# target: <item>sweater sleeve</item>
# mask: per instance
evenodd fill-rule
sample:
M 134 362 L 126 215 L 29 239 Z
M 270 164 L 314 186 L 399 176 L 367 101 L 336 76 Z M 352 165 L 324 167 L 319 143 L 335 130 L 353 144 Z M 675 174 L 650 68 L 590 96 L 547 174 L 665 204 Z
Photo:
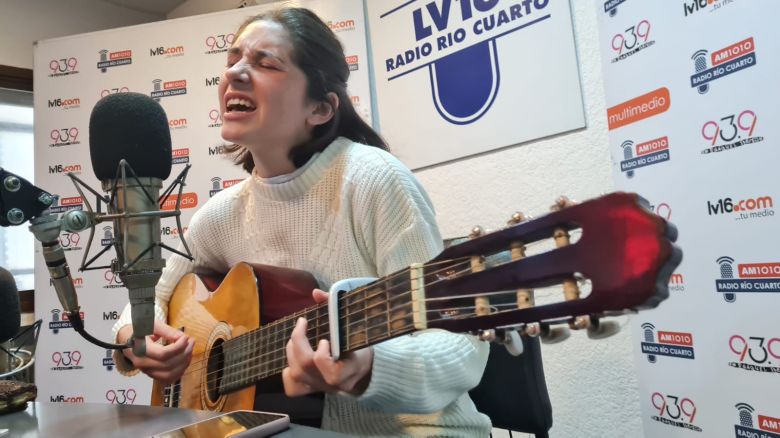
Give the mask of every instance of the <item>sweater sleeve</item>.
M 357 400 L 369 407 L 395 413 L 432 413 L 443 409 L 479 383 L 487 361 L 489 346 L 472 336 L 451 333 L 441 330 L 428 330 L 411 335 L 401 336 L 374 346 L 374 360 L 371 379 L 367 390 Z M 441 252 L 442 242 L 429 198 L 414 176 L 399 163 L 391 161 L 388 167 L 393 170 L 373 188 L 370 198 L 364 199 L 367 210 L 376 214 L 367 214 L 362 226 L 364 235 L 374 237 L 376 259 L 379 275 L 386 275 L 416 262 L 425 262 Z
M 155 289 L 155 319 L 165 322 L 167 321 L 168 302 L 177 284 L 184 275 L 202 268 L 208 269 L 209 262 L 214 260 L 216 256 L 212 253 L 213 245 L 208 240 L 209 232 L 207 232 L 210 222 L 208 216 L 203 214 L 199 211 L 193 218 L 190 226 L 184 236 L 194 261 L 190 261 L 186 258 L 177 254 L 172 254 L 167 258 L 165 267 Z M 117 371 L 121 374 L 131 376 L 139 372 L 120 350 L 115 350 L 113 356 Z M 128 302 L 117 321 L 112 328 L 112 336 L 116 343 L 118 333 L 124 326 L 132 324 L 131 306 Z M 184 252 L 183 245 L 179 244 L 178 251 Z

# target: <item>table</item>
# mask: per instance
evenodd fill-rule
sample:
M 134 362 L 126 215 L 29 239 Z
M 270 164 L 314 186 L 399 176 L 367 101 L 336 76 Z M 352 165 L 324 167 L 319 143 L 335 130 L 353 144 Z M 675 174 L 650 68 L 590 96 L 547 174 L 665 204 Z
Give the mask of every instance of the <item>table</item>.
M 120 405 L 89 403 L 62 403 L 30 402 L 26 410 L 0 416 L 0 429 L 10 429 L 10 433 L 1 438 L 31 438 L 35 437 L 80 438 L 108 438 L 147 437 L 153 434 L 173 429 L 180 426 L 209 418 L 218 414 L 214 412 L 195 410 L 135 405 Z M 344 438 L 346 435 L 298 425 L 291 425 L 290 429 L 275 435 L 274 438 Z

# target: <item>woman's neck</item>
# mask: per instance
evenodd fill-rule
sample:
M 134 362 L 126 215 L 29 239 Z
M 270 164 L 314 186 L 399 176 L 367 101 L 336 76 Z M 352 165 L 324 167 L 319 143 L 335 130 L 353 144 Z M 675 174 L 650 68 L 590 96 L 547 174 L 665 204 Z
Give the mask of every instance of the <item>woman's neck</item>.
M 289 153 L 279 154 L 274 154 L 275 156 L 269 156 L 272 154 L 262 154 L 253 152 L 252 155 L 255 168 L 255 174 L 263 178 L 270 178 L 291 173 L 295 171 L 296 167 L 289 157 Z

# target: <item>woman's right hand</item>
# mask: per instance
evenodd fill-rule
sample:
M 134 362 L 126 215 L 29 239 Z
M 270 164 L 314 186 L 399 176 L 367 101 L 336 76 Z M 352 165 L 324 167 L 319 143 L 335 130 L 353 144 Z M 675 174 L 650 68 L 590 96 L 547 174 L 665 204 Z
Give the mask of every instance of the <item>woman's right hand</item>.
M 153 336 L 147 337 L 146 346 L 146 357 L 139 357 L 134 355 L 131 348 L 124 349 L 123 353 L 133 364 L 137 368 L 147 375 L 165 384 L 169 384 L 178 381 L 191 361 L 194 341 L 182 332 L 156 319 L 154 325 Z M 124 344 L 132 335 L 132 325 L 126 325 L 120 329 L 117 335 L 117 343 Z M 158 343 L 158 339 L 163 339 L 165 345 Z

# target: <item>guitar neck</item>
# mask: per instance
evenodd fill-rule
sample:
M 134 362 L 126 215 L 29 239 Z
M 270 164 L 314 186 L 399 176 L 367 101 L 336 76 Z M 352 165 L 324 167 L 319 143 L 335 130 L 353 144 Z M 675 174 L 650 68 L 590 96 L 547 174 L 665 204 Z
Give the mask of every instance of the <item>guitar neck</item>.
M 339 315 L 338 322 L 339 350 L 342 354 L 381 342 L 414 331 L 413 309 L 411 288 L 410 269 L 405 269 L 360 288 L 341 294 L 338 299 Z M 226 393 L 252 385 L 257 382 L 280 373 L 287 366 L 286 347 L 298 319 L 304 317 L 308 322 L 306 335 L 313 350 L 321 339 L 330 339 L 331 331 L 327 302 L 307 308 L 225 342 L 223 348 L 224 365 L 221 392 Z
M 338 315 L 334 328 L 326 304 L 316 305 L 277 320 L 223 343 L 222 354 L 212 355 L 221 375 L 219 392 L 228 393 L 282 372 L 287 363 L 286 345 L 299 317 L 308 319 L 307 338 L 314 349 L 320 339 L 331 339 L 331 332 L 337 328 L 339 344 L 337 351 L 342 354 L 417 330 L 435 328 L 462 333 L 520 328 L 532 323 L 552 324 L 573 323 L 579 317 L 597 334 L 599 317 L 654 307 L 668 296 L 667 284 L 674 269 L 680 262 L 683 253 L 673 244 L 677 234 L 673 226 L 646 209 L 646 202 L 634 194 L 617 193 L 565 208 L 537 219 L 526 221 L 449 248 L 427 263 L 415 265 L 362 287 L 340 294 L 337 301 Z M 562 284 L 565 292 L 564 300 L 534 306 L 532 289 Z M 555 240 L 556 249 L 526 256 L 524 247 L 551 238 Z M 586 298 L 581 298 L 574 280 L 577 273 L 586 275 L 592 288 Z M 580 229 L 580 239 L 574 243 L 569 242 L 568 231 Z M 492 257 L 501 258 L 500 262 L 485 263 Z

